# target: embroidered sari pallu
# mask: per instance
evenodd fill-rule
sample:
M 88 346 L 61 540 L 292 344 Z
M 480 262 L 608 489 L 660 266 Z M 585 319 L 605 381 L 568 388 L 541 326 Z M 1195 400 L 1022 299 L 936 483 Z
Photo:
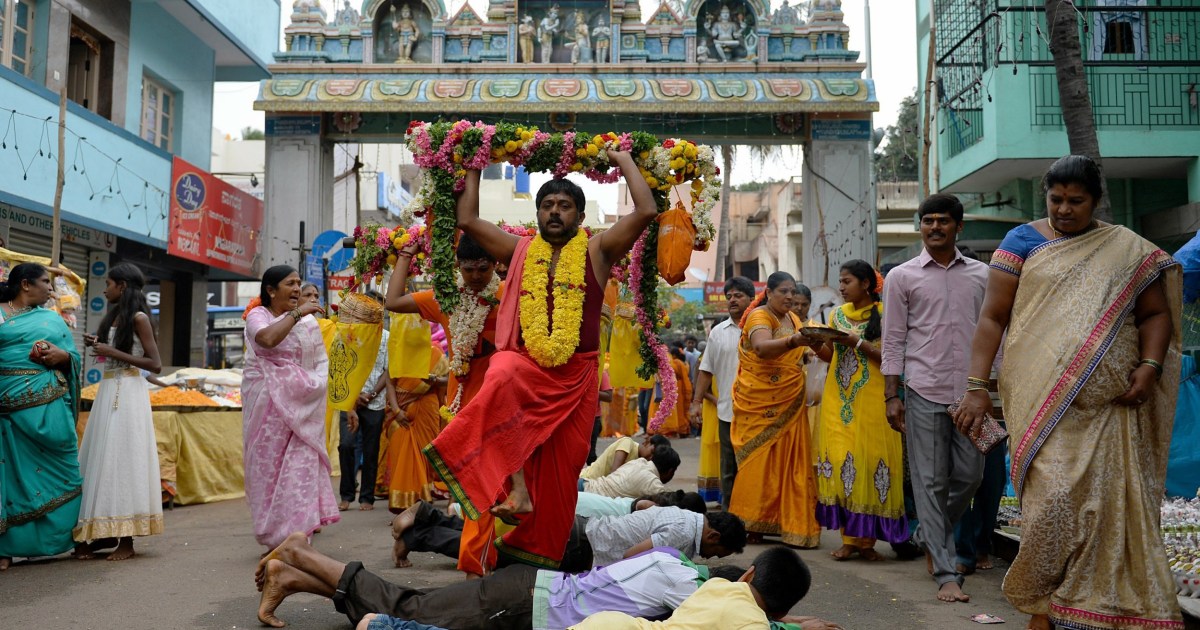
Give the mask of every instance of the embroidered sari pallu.
M 992 266 L 1019 276 L 999 384 L 1013 447 L 1011 476 L 1022 506 L 1023 527 L 1020 551 L 1004 581 L 1004 594 L 1019 609 L 1030 614 L 1048 614 L 1059 627 L 1079 629 L 1147 629 L 1184 628 L 1158 525 L 1180 365 L 1180 269 L 1168 255 L 1124 228 L 1109 225 L 1078 236 L 1043 242 L 1027 251 L 998 251 Z M 1112 401 L 1127 389 L 1129 373 L 1140 360 L 1139 337 L 1132 310 L 1140 293 L 1159 276 L 1172 308 L 1174 335 L 1162 375 L 1147 403 L 1137 407 L 1117 406 Z
M 82 485 L 78 462 L 74 409 L 78 396 L 78 379 L 80 360 L 69 331 L 57 312 L 39 308 L 21 314 L 0 323 L 0 557 L 23 557 L 56 555 L 73 548 L 72 531 L 78 518 Z M 33 342 L 43 339 L 71 353 L 71 369 L 66 373 L 30 361 L 29 355 Z
M 744 519 L 747 531 L 780 535 L 785 544 L 803 547 L 815 547 L 819 544 L 820 528 L 815 518 L 816 484 L 813 473 L 805 393 L 805 375 L 802 363 L 805 348 L 796 348 L 774 359 L 761 359 L 749 346 L 753 331 L 766 328 L 775 339 L 785 338 L 799 330 L 800 320 L 790 312 L 786 321 L 780 322 L 767 308 L 759 308 L 748 316 L 739 347 L 740 366 L 733 393 L 734 415 L 730 437 L 739 464 L 729 511 Z

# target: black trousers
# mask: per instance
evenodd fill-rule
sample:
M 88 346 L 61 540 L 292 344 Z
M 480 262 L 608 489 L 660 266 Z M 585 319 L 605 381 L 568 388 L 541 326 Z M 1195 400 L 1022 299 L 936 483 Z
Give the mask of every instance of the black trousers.
M 434 552 L 457 560 L 464 522 L 461 518 L 448 515 L 425 501 L 418 501 L 414 525 L 405 531 L 401 537 L 410 551 Z
M 722 509 L 728 511 L 738 470 L 738 466 L 731 438 L 731 422 L 718 421 L 719 431 L 720 457 L 720 482 Z
M 357 461 L 356 454 L 356 438 L 360 437 L 362 446 L 361 484 L 358 490 L 360 504 L 373 504 L 375 500 L 375 484 L 377 475 L 380 440 L 385 410 L 374 411 L 364 407 L 358 410 L 359 426 L 358 433 L 350 433 L 347 417 L 344 412 L 340 413 L 340 443 L 338 448 L 341 470 L 340 493 L 342 501 L 353 502 L 355 493 Z
M 339 581 L 333 599 L 336 610 L 346 615 L 352 624 L 357 625 L 366 614 L 377 613 L 452 630 L 488 630 L 529 629 L 533 622 L 533 591 L 538 570 L 528 565 L 513 565 L 498 570 L 490 576 L 475 580 L 466 580 L 444 587 L 423 591 L 391 583 L 366 570 L 357 560 L 347 565 Z

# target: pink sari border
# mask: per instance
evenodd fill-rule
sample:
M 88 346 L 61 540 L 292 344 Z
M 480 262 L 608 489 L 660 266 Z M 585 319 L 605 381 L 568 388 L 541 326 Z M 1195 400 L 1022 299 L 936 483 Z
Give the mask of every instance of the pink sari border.
M 1178 263 L 1163 250 L 1156 250 L 1145 259 L 1113 303 L 1107 310 L 1049 393 L 1013 453 L 1010 477 L 1018 497 L 1022 495 L 1024 478 L 1035 456 L 1111 346 L 1121 325 L 1132 310 L 1137 298 L 1145 288 L 1158 278 L 1163 270 Z

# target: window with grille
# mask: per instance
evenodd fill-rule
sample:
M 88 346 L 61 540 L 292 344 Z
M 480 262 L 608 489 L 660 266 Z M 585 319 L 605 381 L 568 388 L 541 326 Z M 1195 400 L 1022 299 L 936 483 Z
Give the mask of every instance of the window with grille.
M 29 75 L 32 47 L 32 32 L 34 8 L 32 0 L 0 0 L 0 63 L 23 75 Z
M 145 140 L 164 150 L 173 152 L 173 124 L 175 117 L 176 94 L 165 86 L 148 77 L 143 77 L 142 88 L 142 100 L 141 137 Z
M 1133 54 L 1136 52 L 1134 48 L 1134 39 L 1133 26 L 1130 22 L 1122 20 L 1117 20 L 1107 23 L 1106 28 L 1104 47 L 1104 54 Z

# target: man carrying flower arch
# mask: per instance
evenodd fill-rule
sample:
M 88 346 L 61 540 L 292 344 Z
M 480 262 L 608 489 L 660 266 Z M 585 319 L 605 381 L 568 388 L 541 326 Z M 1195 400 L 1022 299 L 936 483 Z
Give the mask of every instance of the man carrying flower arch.
M 458 226 L 500 262 L 509 265 L 509 288 L 499 304 L 495 353 L 479 393 L 424 452 L 461 504 L 467 518 L 479 518 L 482 508 L 501 518 L 520 520 L 520 525 L 496 542 L 501 562 L 514 561 L 555 569 L 562 557 L 574 518 L 578 475 L 586 459 L 597 400 L 601 305 L 612 265 L 624 257 L 657 215 L 657 205 L 649 187 L 629 153 L 609 150 L 608 157 L 626 179 L 636 210 L 590 240 L 580 228 L 584 217 L 585 196 L 577 185 L 561 178 L 547 182 L 536 194 L 538 235 L 520 238 L 478 217 L 479 171 L 468 171 L 456 210 Z
M 420 247 L 414 238 L 400 250 L 387 291 L 386 306 L 392 312 L 418 314 L 427 321 L 439 323 L 447 333 L 450 359 L 448 414 L 453 414 L 472 400 L 481 387 L 492 355 L 495 351 L 497 310 L 505 288 L 496 273 L 497 260 L 468 235 L 464 234 L 460 239 L 455 250 L 459 280 L 460 306 L 448 317 L 436 302 L 432 289 L 406 295 L 410 261 Z M 495 530 L 493 516 L 483 513 L 478 520 L 470 521 L 464 526 L 458 558 L 458 569 L 471 577 L 484 577 L 495 567 L 496 561 L 493 544 Z

